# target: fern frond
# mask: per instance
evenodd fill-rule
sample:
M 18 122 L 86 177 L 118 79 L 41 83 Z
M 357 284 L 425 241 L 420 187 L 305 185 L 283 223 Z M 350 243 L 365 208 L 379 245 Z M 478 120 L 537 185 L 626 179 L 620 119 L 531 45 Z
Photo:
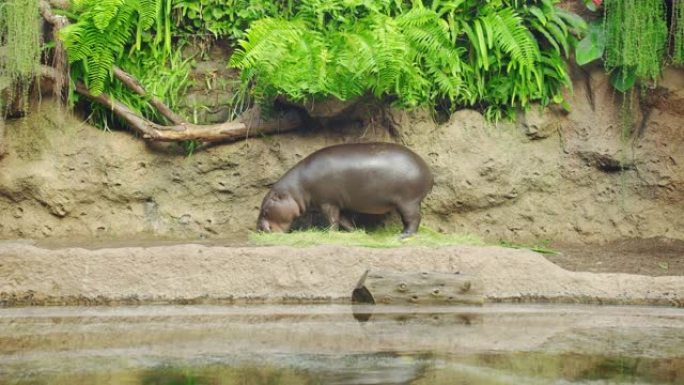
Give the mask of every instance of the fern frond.
M 161 3 L 161 0 L 127 0 L 134 2 L 131 4 L 136 10 L 139 15 L 139 26 L 142 30 L 146 30 L 153 26 L 157 18 L 158 13 L 158 9 Z
M 451 41 L 450 31 L 448 23 L 444 20 L 435 12 L 431 10 L 423 8 L 416 8 L 404 14 L 397 18 L 397 23 L 408 42 L 417 54 L 425 57 L 429 60 L 434 60 L 439 61 L 441 65 L 457 64 L 460 62 L 457 50 L 454 46 Z
M 77 5 L 84 10 L 79 16 L 78 22 L 61 30 L 60 36 L 63 40 L 71 63 L 82 62 L 85 73 L 87 84 L 92 93 L 96 95 L 103 91 L 107 80 L 110 75 L 116 57 L 122 54 L 125 47 L 129 42 L 135 28 L 139 31 L 150 27 L 157 16 L 157 0 L 80 0 Z
M 101 31 L 105 30 L 109 25 L 111 21 L 116 15 L 120 7 L 124 4 L 124 0 L 98 0 L 92 8 L 92 18 L 94 26 Z
M 360 78 L 370 73 L 378 70 L 378 61 L 375 55 L 375 41 L 374 37 L 370 31 L 365 29 L 361 29 L 357 31 L 344 32 L 339 34 L 339 41 L 332 46 L 337 48 L 336 56 L 340 65 L 348 69 L 351 75 L 355 78 Z
M 526 27 L 522 24 L 522 20 L 518 14 L 511 8 L 505 8 L 492 12 L 485 16 L 487 21 L 491 24 L 495 43 L 501 50 L 509 54 L 514 61 L 516 65 L 529 68 L 533 67 L 535 62 L 540 59 L 540 51 L 536 41 Z
M 548 43 L 552 45 L 556 52 L 561 53 L 561 49 L 558 42 L 557 43 L 556 38 L 551 35 L 544 26 L 535 20 L 532 20 L 530 23 L 533 28 L 539 33 L 544 36 Z
M 239 48 L 231 59 L 230 64 L 235 67 L 241 69 L 251 67 L 266 66 L 274 70 L 274 63 L 268 61 L 282 56 L 285 54 L 287 47 L 301 39 L 307 28 L 303 22 L 269 18 L 265 18 L 254 23 L 248 31 L 246 39 L 239 41 L 240 50 Z
M 562 28 L 554 21 L 547 23 L 547 31 L 553 36 L 555 41 L 559 43 L 563 50 L 564 55 L 567 57 L 569 53 L 569 49 L 567 41 L 568 36 L 567 31 Z
M 380 96 L 384 91 L 397 89 L 397 81 L 402 71 L 407 71 L 406 65 L 410 63 L 408 52 L 404 38 L 400 32 L 395 20 L 389 17 L 377 17 L 373 22 L 371 29 L 375 40 L 374 49 L 377 66 L 371 86 L 372 91 L 376 96 Z
M 231 58 L 230 65 L 249 72 L 250 76 L 259 78 L 273 88 L 289 95 L 294 99 L 302 98 L 307 94 L 319 94 L 325 92 L 328 75 L 328 65 L 331 55 L 329 50 L 323 43 L 323 35 L 319 32 L 308 29 L 305 23 L 298 20 L 284 20 L 267 18 L 253 23 L 247 34 L 247 38 L 239 42 L 240 47 Z

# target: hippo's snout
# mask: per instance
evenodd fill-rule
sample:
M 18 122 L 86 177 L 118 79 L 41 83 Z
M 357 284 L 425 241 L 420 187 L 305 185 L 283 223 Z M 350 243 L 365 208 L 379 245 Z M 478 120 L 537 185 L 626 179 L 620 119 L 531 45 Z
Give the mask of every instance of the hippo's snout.
M 262 218 L 260 218 L 257 223 L 257 231 L 262 232 L 271 232 L 271 228 L 269 223 L 266 219 Z

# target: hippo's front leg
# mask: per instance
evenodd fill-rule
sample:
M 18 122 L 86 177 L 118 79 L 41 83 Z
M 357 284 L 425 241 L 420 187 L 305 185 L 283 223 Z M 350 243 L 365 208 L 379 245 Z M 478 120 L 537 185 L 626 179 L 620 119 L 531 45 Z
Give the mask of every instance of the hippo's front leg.
M 340 214 L 339 221 L 340 226 L 346 230 L 349 231 L 354 231 L 355 227 L 352 221 L 350 221 L 347 217 L 342 214 Z
M 340 223 L 340 208 L 337 206 L 329 204 L 322 204 L 320 208 L 324 216 L 326 217 L 330 224 L 329 229 L 333 231 L 338 231 Z

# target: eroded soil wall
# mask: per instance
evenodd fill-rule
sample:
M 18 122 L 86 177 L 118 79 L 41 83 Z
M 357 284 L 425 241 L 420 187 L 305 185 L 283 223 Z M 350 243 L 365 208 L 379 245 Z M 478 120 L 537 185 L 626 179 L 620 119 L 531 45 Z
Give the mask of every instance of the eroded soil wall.
M 660 237 L 684 239 L 684 71 L 668 70 L 658 88 L 648 95 L 635 114 L 632 125 L 625 125 L 622 98 L 611 89 L 602 70 L 576 70 L 574 76 L 574 93 L 568 96 L 573 111 L 532 110 L 515 123 L 489 124 L 474 110 L 457 111 L 446 123 L 436 124 L 427 113 L 392 111 L 400 132 L 394 136 L 373 120 L 364 125 L 338 125 L 214 146 L 188 156 L 176 145 L 149 144 L 127 132 L 106 132 L 93 128 L 46 100 L 25 119 L 7 121 L 2 145 L 7 151 L 0 161 L 0 239 L 26 238 L 55 240 L 92 239 L 125 241 L 140 238 L 186 240 L 236 237 L 241 240 L 254 228 L 260 202 L 270 185 L 299 160 L 319 148 L 336 143 L 366 141 L 397 141 L 408 145 L 427 160 L 435 173 L 436 186 L 423 204 L 424 224 L 439 230 L 474 233 L 491 240 L 537 241 L 545 240 L 587 243 L 619 239 Z M 629 126 L 635 134 L 624 131 Z

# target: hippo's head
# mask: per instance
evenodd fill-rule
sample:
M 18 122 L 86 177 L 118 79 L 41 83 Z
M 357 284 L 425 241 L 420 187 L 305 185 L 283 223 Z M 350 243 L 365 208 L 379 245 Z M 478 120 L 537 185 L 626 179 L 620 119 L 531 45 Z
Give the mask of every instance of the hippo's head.
M 300 208 L 290 194 L 271 191 L 265 197 L 262 203 L 260 213 L 257 222 L 257 231 L 274 232 L 284 232 L 288 231 L 292 223 L 300 214 Z

